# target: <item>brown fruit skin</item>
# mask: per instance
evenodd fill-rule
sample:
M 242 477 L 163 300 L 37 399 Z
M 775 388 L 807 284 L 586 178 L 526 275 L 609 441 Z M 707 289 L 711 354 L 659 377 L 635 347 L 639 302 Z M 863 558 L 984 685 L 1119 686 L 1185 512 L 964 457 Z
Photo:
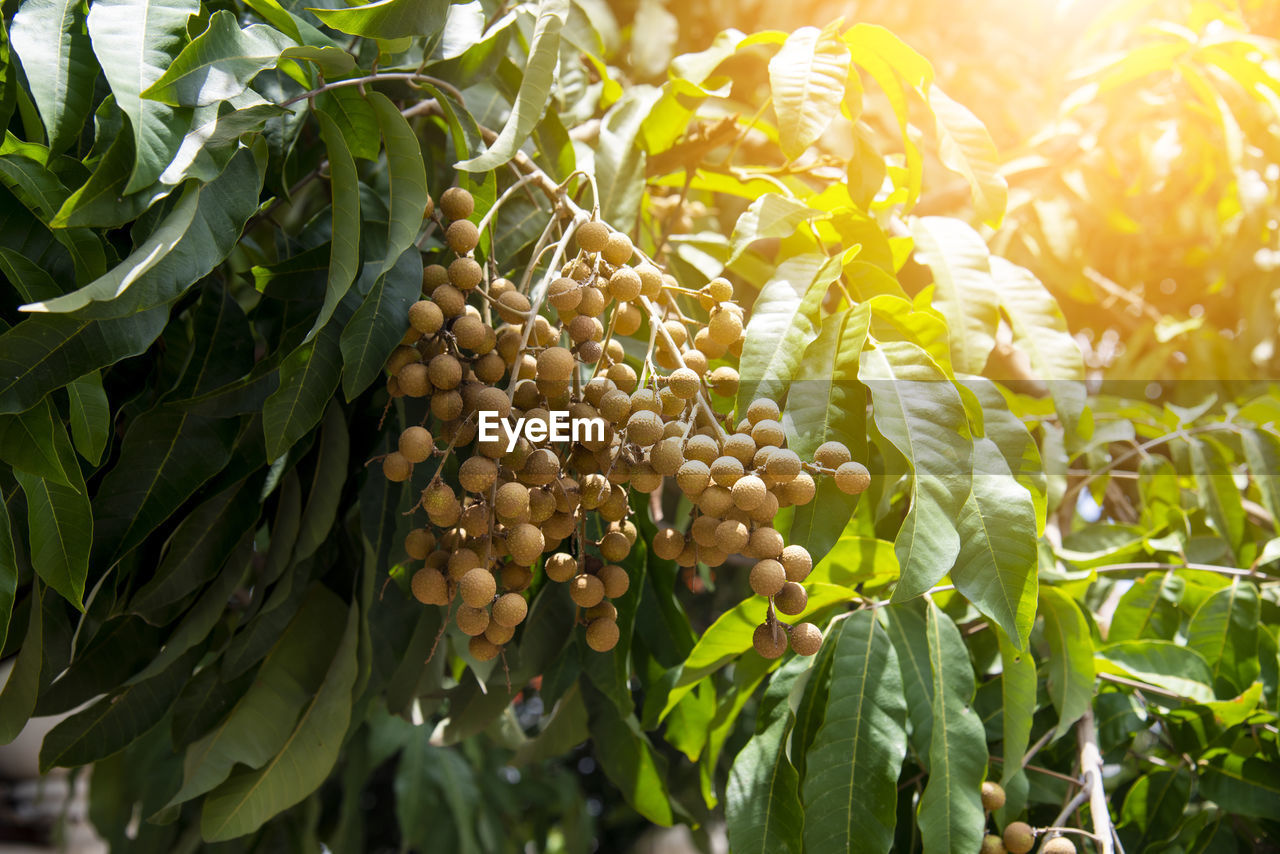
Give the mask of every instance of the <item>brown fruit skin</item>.
M 849 450 L 844 444 L 834 441 L 829 441 L 818 447 L 814 454 L 814 462 L 826 468 L 837 469 L 841 464 L 851 461 L 851 455 Z
M 870 484 L 870 476 L 868 470 L 859 462 L 845 462 L 838 467 L 834 476 L 837 487 L 846 494 L 858 495 L 865 491 Z
M 519 625 L 525 618 L 527 614 L 527 604 L 524 598 L 517 593 L 506 593 L 495 601 L 491 610 L 491 618 L 494 623 L 507 628 L 513 628 Z
M 605 598 L 615 599 L 625 594 L 629 588 L 629 576 L 623 567 L 611 564 L 603 567 L 596 575 L 603 582 Z
M 757 595 L 769 597 L 778 594 L 786 583 L 785 571 L 780 563 L 771 559 L 757 561 L 750 572 L 749 583 L 752 589 Z
M 467 635 L 474 637 L 483 633 L 487 627 L 490 621 L 489 613 L 484 610 L 465 605 L 460 605 L 456 613 L 455 620 L 460 629 Z
M 788 643 L 786 630 L 780 625 L 771 625 L 767 623 L 762 623 L 754 630 L 752 642 L 756 652 L 766 659 L 777 659 L 786 652 Z
M 586 630 L 586 640 L 591 649 L 597 652 L 606 652 L 612 650 L 619 640 L 620 634 L 616 621 L 610 618 L 602 616 L 591 621 Z
M 993 834 L 988 834 L 984 837 L 979 854 L 1006 854 L 1006 849 L 1001 838 Z
M 1004 789 L 997 783 L 993 781 L 986 781 L 982 783 L 981 792 L 981 798 L 985 811 L 993 811 L 1002 808 L 1006 801 L 1006 794 Z
M 382 465 L 383 472 L 387 479 L 397 483 L 408 479 L 412 473 L 413 466 L 404 455 L 397 451 L 389 454 L 383 458 Z
M 1059 836 L 1049 840 L 1040 848 L 1041 854 L 1076 854 L 1076 847 L 1072 841 L 1064 837 Z
M 472 637 L 468 646 L 468 650 L 472 657 L 479 661 L 488 661 L 497 657 L 501 652 L 501 647 L 497 645 L 484 635 L 481 635 Z
M 496 581 L 491 573 L 487 569 L 481 568 L 475 568 L 467 571 L 461 580 L 459 588 L 464 604 L 476 608 L 481 608 L 490 604 L 496 592 Z
M 791 582 L 803 582 L 812 570 L 812 557 L 804 547 L 799 545 L 787 545 L 783 550 L 778 559 L 786 571 L 787 580 Z
M 440 196 L 438 206 L 445 217 L 452 221 L 467 219 L 474 211 L 474 199 L 468 191 L 459 187 L 451 187 Z
M 411 587 L 414 597 L 423 604 L 434 605 L 443 605 L 448 603 L 447 585 L 443 575 L 437 569 L 423 568 L 414 573 L 411 579 Z
M 460 255 L 470 252 L 478 245 L 479 237 L 479 232 L 476 225 L 466 220 L 460 220 L 453 222 L 445 231 L 445 241 L 454 252 Z
M 792 629 L 790 638 L 793 649 L 802 656 L 810 656 L 816 654 L 821 646 L 823 638 L 821 630 L 814 624 L 806 622 L 797 624 Z
M 574 577 L 570 583 L 570 596 L 577 605 L 584 608 L 589 608 L 599 604 L 604 599 L 604 584 L 598 577 L 585 574 L 581 574 Z
M 602 222 L 586 222 L 575 231 L 575 237 L 577 244 L 585 253 L 597 253 L 603 250 L 609 237 L 609 227 Z
M 807 605 L 807 593 L 801 585 L 795 582 L 787 581 L 773 599 L 777 610 L 786 615 L 793 616 L 802 613 Z
M 544 571 L 551 580 L 557 582 L 567 582 L 577 574 L 578 568 L 577 561 L 569 554 L 562 552 L 558 552 L 548 556 L 544 563 Z
M 410 306 L 408 316 L 412 328 L 425 335 L 435 334 L 440 328 L 443 322 L 443 314 L 440 308 L 435 303 L 428 300 L 421 300 Z
M 398 441 L 399 452 L 411 463 L 419 463 L 425 461 L 431 454 L 433 450 L 433 439 L 429 431 L 422 427 L 414 425 L 408 428 L 402 433 Z
M 1031 851 L 1035 844 L 1035 835 L 1033 829 L 1024 822 L 1016 821 L 1007 825 L 1004 831 L 1002 839 L 1004 846 L 1010 854 L 1026 854 Z

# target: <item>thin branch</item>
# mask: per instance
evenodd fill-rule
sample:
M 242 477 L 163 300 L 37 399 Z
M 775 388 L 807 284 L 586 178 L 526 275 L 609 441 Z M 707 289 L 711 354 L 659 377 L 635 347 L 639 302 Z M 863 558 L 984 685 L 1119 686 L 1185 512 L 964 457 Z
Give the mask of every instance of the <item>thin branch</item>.
M 1085 780 L 1090 802 L 1090 809 L 1094 830 L 1094 838 L 1099 854 L 1114 854 L 1113 827 L 1102 777 L 1102 759 L 1097 741 L 1097 735 L 1092 708 L 1088 706 L 1077 724 L 1077 736 L 1079 743 L 1081 776 Z

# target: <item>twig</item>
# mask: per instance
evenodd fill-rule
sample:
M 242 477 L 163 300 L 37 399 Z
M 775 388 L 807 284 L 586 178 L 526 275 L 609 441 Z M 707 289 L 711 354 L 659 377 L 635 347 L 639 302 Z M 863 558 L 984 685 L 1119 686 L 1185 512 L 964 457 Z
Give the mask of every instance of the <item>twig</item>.
M 1079 742 L 1081 776 L 1086 784 L 1085 789 L 1089 794 L 1091 817 L 1094 829 L 1094 838 L 1099 854 L 1114 854 L 1112 821 L 1109 812 L 1102 776 L 1102 759 L 1097 742 L 1097 735 L 1092 708 L 1088 706 L 1077 724 L 1077 737 Z

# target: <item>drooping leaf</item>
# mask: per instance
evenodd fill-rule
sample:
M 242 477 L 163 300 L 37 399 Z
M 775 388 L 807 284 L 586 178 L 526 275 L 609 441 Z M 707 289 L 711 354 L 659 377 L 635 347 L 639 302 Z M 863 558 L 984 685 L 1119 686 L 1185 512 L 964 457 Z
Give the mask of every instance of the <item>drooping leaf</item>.
M 519 91 L 509 116 L 498 136 L 483 153 L 455 164 L 456 169 L 472 172 L 490 171 L 504 164 L 514 156 L 543 115 L 551 90 L 560 53 L 560 35 L 569 13 L 570 0 L 539 0 L 537 18 Z
M 1079 607 L 1069 596 L 1057 588 L 1041 587 L 1039 593 L 1041 610 L 1045 621 L 1045 637 L 1049 647 L 1048 672 L 1048 691 L 1059 717 L 1055 738 L 1064 734 L 1087 709 L 1092 699 L 1094 678 L 1093 646 L 1086 620 Z
M 326 324 L 356 278 L 360 263 L 359 235 L 361 231 L 359 181 L 355 163 L 344 136 L 336 121 L 321 109 L 314 112 L 328 156 L 332 197 L 332 237 L 324 302 L 308 337 L 312 336 Z
M 769 64 L 770 86 L 774 109 L 778 120 L 779 143 L 785 156 L 793 161 L 819 138 L 839 113 L 839 105 L 843 99 L 850 66 L 850 51 L 840 40 L 810 26 L 800 28 L 791 33 Z
M 221 785 L 206 796 L 201 818 L 201 832 L 204 840 L 212 842 L 230 839 L 255 831 L 270 818 L 296 804 L 320 786 L 335 765 L 351 717 L 352 687 L 356 678 L 356 650 L 358 634 L 358 611 L 352 607 L 348 612 L 343 633 L 322 681 L 311 699 L 303 708 L 297 723 L 277 754 L 259 769 L 236 771 Z
M 599 202 L 602 218 L 626 231 L 636 219 L 643 195 L 646 154 L 639 143 L 639 133 L 657 96 L 656 92 L 635 89 L 626 92 L 609 110 L 601 121 L 600 137 L 594 157 L 596 183 L 601 195 Z
M 301 516 L 298 535 L 293 552 L 293 560 L 300 561 L 310 557 L 329 535 L 337 515 L 342 489 L 346 481 L 347 465 L 350 445 L 347 428 L 340 407 L 332 402 L 326 410 L 321 434 L 319 455 L 317 459 L 311 490 Z
M 1213 593 L 1193 614 L 1187 630 L 1187 646 L 1201 654 L 1210 665 L 1211 679 L 1209 683 L 1221 697 L 1233 697 L 1252 684 L 1259 671 L 1257 658 L 1260 605 L 1257 589 L 1252 583 L 1235 578 L 1230 584 Z
M 906 704 L 895 651 L 872 611 L 858 611 L 839 624 L 824 643 L 836 645 L 831 670 L 831 687 L 824 720 L 809 750 L 802 794 L 807 809 L 803 841 L 806 850 L 889 852 L 896 820 L 897 780 L 906 751 Z
M 88 17 L 88 30 L 94 51 L 120 108 L 128 118 L 134 141 L 135 159 L 125 189 L 126 193 L 136 192 L 153 183 L 173 158 L 191 118 L 190 108 L 174 108 L 156 101 L 144 99 L 140 95 L 162 76 L 185 42 L 187 19 L 199 12 L 198 0 L 93 0 Z
M 347 34 L 380 39 L 395 39 L 412 37 L 432 39 L 444 25 L 449 0 L 378 0 L 371 3 L 336 9 L 314 8 L 307 9 L 329 27 Z
M 205 106 L 229 99 L 242 93 L 256 74 L 275 65 L 282 51 L 294 43 L 290 37 L 265 24 L 253 24 L 241 29 L 234 14 L 224 9 L 213 14 L 205 31 L 188 43 L 170 63 L 161 76 L 142 92 L 142 97 L 175 106 Z
M 44 655 L 44 608 L 42 602 L 44 594 L 37 582 L 32 588 L 28 620 L 22 644 L 0 693 L 0 745 L 6 745 L 12 742 L 24 728 L 35 707 L 39 691 Z
M 766 193 L 751 203 L 736 221 L 730 240 L 732 250 L 726 266 L 730 265 L 741 256 L 754 241 L 766 238 L 782 238 L 790 236 L 801 223 L 821 215 L 822 211 L 812 208 L 800 201 L 775 193 Z
M 963 404 L 957 391 L 925 351 L 909 342 L 878 341 L 873 349 L 863 352 L 859 366 L 859 379 L 871 391 L 873 419 L 881 434 L 901 452 L 913 470 L 914 486 L 911 506 L 894 543 L 903 575 L 892 596 L 896 602 L 919 595 L 934 585 L 952 566 L 962 546 L 956 528 L 972 485 L 972 447 Z
M 811 253 L 792 257 L 780 264 L 775 274 L 757 296 L 747 328 L 739 368 L 741 380 L 737 397 L 737 411 L 743 414 L 751 402 L 759 397 L 783 400 L 800 364 L 805 348 L 817 338 L 820 308 L 828 287 L 840 273 L 839 259 Z
M 422 254 L 411 246 L 402 252 L 394 266 L 379 276 L 371 289 L 342 332 L 339 344 L 343 359 L 343 390 L 348 402 L 365 390 L 382 372 L 387 358 L 404 336 L 409 306 L 420 296 L 422 284 Z
M 65 486 L 16 469 L 14 474 L 26 497 L 31 561 L 35 572 L 51 587 L 79 609 L 82 605 L 95 527 L 87 491 L 71 453 L 68 448 L 62 452 L 62 459 L 71 463 L 68 473 L 75 478 L 73 486 Z M 69 445 L 64 436 L 61 440 Z
M 386 254 L 377 275 L 388 272 L 397 264 L 403 252 L 412 246 L 419 233 L 428 198 L 425 167 L 419 142 L 409 125 L 391 101 L 380 93 L 371 92 L 367 97 L 374 110 L 386 149 L 389 193 L 387 204 L 389 215 Z
M 370 161 L 377 160 L 381 144 L 378 122 L 371 105 L 355 86 L 335 88 L 318 96 L 316 100 L 317 108 L 333 119 L 341 132 L 352 155 Z
M 1156 769 L 1138 778 L 1126 795 L 1119 814 L 1121 824 L 1134 824 L 1142 833 L 1133 849 L 1138 851 L 1149 850 L 1148 845 L 1170 839 L 1171 831 L 1180 824 L 1189 800 L 1192 782 L 1191 774 L 1183 766 L 1173 769 Z
M 134 314 L 170 302 L 214 268 L 232 251 L 248 218 L 256 211 L 263 173 L 252 152 L 246 149 L 237 154 L 219 177 L 208 185 L 190 185 L 164 221 L 126 258 L 96 281 L 61 297 L 23 306 L 25 311 L 57 313 L 77 312 L 80 317 L 111 318 Z
M 4 649 L 8 634 L 9 625 L 17 590 L 19 573 L 10 513 L 5 498 L 0 494 L 0 649 Z
M 982 221 L 993 228 L 998 228 L 1002 222 L 1008 199 L 1007 181 L 999 172 L 1000 160 L 994 144 L 985 126 L 968 108 L 950 98 L 935 85 L 928 90 L 928 103 L 934 115 L 939 143 L 939 157 L 946 166 L 961 175 L 968 181 L 977 214 Z
M 1029 491 L 1014 479 L 998 447 L 988 438 L 974 441 L 974 473 L 971 490 L 956 525 L 962 547 L 950 574 L 957 590 L 1005 631 L 1019 649 L 1026 649 L 1036 611 L 1038 558 L 1035 508 Z
M 1001 700 L 1003 763 L 1001 767 L 1000 783 L 1009 792 L 1021 794 L 1017 801 L 1024 801 L 1027 788 L 1026 773 L 1023 769 L 1022 762 L 1030 744 L 1030 737 L 1036 705 L 1037 678 L 1035 661 L 1029 648 L 1016 650 L 1009 637 L 996 628 L 1002 668 L 1001 679 Z M 1011 807 L 1008 814 L 1020 814 L 1022 804 L 1015 801 L 1011 794 L 1006 806 Z
M 1121 597 L 1114 611 L 1106 637 L 1110 643 L 1145 638 L 1173 640 L 1182 620 L 1177 607 L 1186 582 L 1173 572 L 1148 574 L 1133 584 Z
M 590 680 L 584 679 L 578 682 L 587 708 L 597 760 L 608 777 L 620 789 L 627 800 L 642 816 L 659 825 L 669 826 L 673 820 L 672 807 L 665 781 L 666 761 L 655 751 L 633 715 L 624 717 L 613 702 L 598 690 Z
M 98 71 L 89 38 L 82 30 L 84 19 L 84 4 L 75 0 L 25 0 L 14 15 L 9 32 L 12 49 L 20 59 L 30 92 L 44 124 L 51 152 L 60 152 L 78 138 L 91 109 L 94 84 Z
M 13 468 L 66 487 L 74 487 L 79 480 L 79 472 L 67 472 L 58 449 L 67 443 L 66 434 L 60 418 L 47 400 L 21 414 L 0 416 L 0 459 Z
M 95 466 L 99 464 L 111 434 L 111 421 L 110 404 L 103 387 L 100 373 L 94 370 L 66 385 L 70 407 L 70 422 L 72 438 L 76 448 L 85 459 Z
M 934 304 L 947 319 L 953 364 L 958 373 L 981 374 L 995 343 L 995 334 L 999 324 L 998 300 L 991 274 L 987 246 L 979 234 L 961 220 L 945 217 L 923 217 L 910 221 L 917 256 L 931 271 L 936 290 Z
M 1098 670 L 1117 670 L 1122 674 L 1203 702 L 1213 700 L 1212 675 L 1205 658 L 1194 650 L 1169 641 L 1159 640 L 1131 640 L 1108 644 L 1097 652 L 1101 659 L 1095 663 Z
M 1205 510 L 1218 533 L 1227 543 L 1233 554 L 1237 553 L 1242 543 L 1245 530 L 1245 515 L 1239 491 L 1221 451 L 1212 441 L 1188 436 L 1187 443 L 1192 470 L 1197 486 L 1196 495 L 1201 507 Z
M 1197 780 L 1201 796 L 1219 804 L 1233 814 L 1263 818 L 1274 818 L 1276 806 L 1280 801 L 1280 774 L 1273 761 L 1260 757 L 1254 757 L 1222 750 L 1215 750 L 1205 757 L 1209 761 L 1200 767 L 1201 773 Z

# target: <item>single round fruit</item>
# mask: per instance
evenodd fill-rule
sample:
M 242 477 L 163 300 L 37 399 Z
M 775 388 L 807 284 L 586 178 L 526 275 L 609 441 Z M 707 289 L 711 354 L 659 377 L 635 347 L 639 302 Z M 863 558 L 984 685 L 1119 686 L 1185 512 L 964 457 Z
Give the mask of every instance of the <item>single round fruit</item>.
M 436 540 L 434 534 L 426 528 L 417 528 L 409 532 L 405 539 L 404 548 L 409 557 L 415 560 L 425 560 L 427 556 L 435 547 Z
M 480 236 L 477 226 L 466 219 L 461 219 L 448 226 L 445 233 L 445 241 L 454 252 L 461 255 L 471 252 L 478 244 Z
M 763 481 L 759 477 L 752 475 L 746 475 L 735 482 L 732 487 L 732 495 L 734 504 L 740 509 L 750 511 L 759 507 L 765 500 L 767 489 Z
M 399 438 L 398 445 L 399 453 L 405 457 L 410 463 L 419 463 L 424 461 L 430 456 L 434 449 L 433 439 L 429 431 L 423 427 L 415 425 L 405 429 Z
M 843 492 L 850 495 L 858 495 L 867 489 L 870 483 L 870 476 L 868 470 L 859 462 L 845 462 L 838 467 L 834 476 L 837 487 Z
M 460 581 L 459 591 L 465 604 L 474 608 L 483 608 L 491 603 L 496 593 L 496 581 L 491 573 L 486 569 L 478 567 L 467 571 Z
M 500 625 L 491 619 L 482 636 L 494 644 L 499 646 L 510 641 L 515 633 L 513 628 Z
M 578 565 L 576 560 L 572 555 L 562 552 L 558 552 L 548 556 L 544 563 L 544 570 L 550 579 L 557 582 L 567 582 L 578 573 Z
M 616 561 L 625 559 L 630 552 L 631 544 L 625 535 L 619 531 L 612 531 L 605 534 L 601 540 L 599 546 L 601 554 L 606 560 Z
M 610 231 L 608 226 L 601 222 L 592 221 L 580 225 L 574 234 L 578 246 L 585 252 L 594 254 L 598 253 L 604 249 L 608 240 Z
M 621 232 L 614 232 L 609 234 L 604 247 L 601 251 L 604 260 L 613 265 L 618 266 L 625 264 L 629 261 L 634 253 L 634 247 L 629 237 Z
M 681 532 L 673 528 L 662 528 L 655 534 L 652 545 L 654 553 L 662 560 L 673 560 L 677 558 L 685 546 L 685 538 Z
M 448 269 L 450 284 L 460 291 L 470 291 L 480 284 L 484 277 L 483 270 L 477 261 L 469 257 L 460 257 L 451 262 Z
M 786 582 L 785 570 L 777 560 L 765 559 L 757 562 L 753 567 L 749 576 L 749 583 L 752 589 L 757 595 L 769 597 L 775 595 L 781 591 Z
M 746 417 L 752 426 L 764 420 L 778 420 L 780 416 L 780 410 L 777 403 L 770 399 L 757 399 L 750 403 L 747 410 Z
M 470 638 L 468 646 L 468 650 L 472 657 L 479 661 L 488 661 L 497 657 L 501 651 L 501 647 L 496 644 L 484 634 Z
M 979 854 L 1007 854 L 1001 837 L 993 834 L 988 834 L 984 837 Z
M 1041 854 L 1076 854 L 1077 849 L 1072 841 L 1062 836 L 1059 836 L 1047 841 L 1040 849 Z
M 1035 833 L 1029 825 L 1019 820 L 1008 824 L 1005 828 L 1002 838 L 1005 847 L 1010 854 L 1026 854 L 1031 851 L 1035 844 Z
M 556 346 L 545 349 L 537 355 L 537 377 L 542 380 L 559 381 L 567 381 L 571 379 L 575 363 L 573 355 L 568 349 Z
M 787 581 L 774 597 L 775 606 L 781 613 L 794 616 L 802 613 L 807 605 L 807 593 L 801 585 L 792 581 Z
M 849 449 L 842 443 L 835 441 L 829 441 L 819 446 L 814 453 L 814 462 L 823 467 L 833 470 L 852 459 Z
M 752 640 L 753 646 L 760 655 L 767 659 L 776 659 L 785 653 L 788 645 L 787 633 L 784 627 L 779 624 L 762 623 L 754 630 Z
M 585 574 L 581 574 L 574 577 L 570 583 L 570 596 L 577 605 L 584 608 L 590 608 L 600 603 L 604 597 L 605 593 L 604 583 L 596 576 Z
M 382 465 L 383 472 L 387 479 L 397 483 L 407 480 L 412 474 L 413 465 L 404 455 L 397 451 L 389 454 L 383 458 Z
M 444 318 L 440 307 L 430 300 L 419 300 L 409 307 L 408 317 L 412 328 L 424 335 L 433 335 L 440 329 Z
M 527 604 L 524 598 L 517 593 L 504 593 L 494 602 L 491 611 L 492 621 L 507 628 L 513 628 L 519 625 L 525 618 L 527 614 Z
M 689 400 L 696 397 L 701 387 L 701 382 L 698 374 L 693 370 L 687 367 L 681 367 L 672 372 L 668 379 L 668 386 L 681 400 Z
M 804 622 L 792 627 L 790 640 L 793 649 L 802 656 L 810 656 L 816 654 L 821 646 L 822 640 L 822 634 L 820 629 L 812 623 Z
M 455 621 L 459 628 L 466 634 L 473 637 L 482 634 L 488 625 L 490 620 L 488 611 L 463 604 L 458 607 L 455 617 Z
M 605 597 L 609 599 L 615 599 L 625 594 L 629 588 L 629 576 L 624 568 L 614 564 L 604 566 L 598 571 L 597 576 L 603 583 Z
M 474 199 L 468 191 L 459 187 L 451 187 L 441 194 L 438 205 L 445 217 L 452 221 L 461 220 L 470 217 L 474 210 Z
M 528 523 L 522 523 L 514 526 L 507 534 L 507 546 L 513 560 L 522 565 L 532 565 L 542 552 L 545 545 L 543 532 L 533 525 Z
M 431 568 L 423 568 L 414 573 L 411 579 L 411 587 L 413 596 L 423 604 L 434 605 L 446 605 L 448 601 L 447 583 L 443 575 L 439 570 Z
M 812 569 L 812 559 L 810 554 L 802 545 L 789 545 L 784 548 L 778 559 L 784 568 L 789 582 L 803 582 Z
M 1004 789 L 997 783 L 993 781 L 984 781 L 981 787 L 981 798 L 984 809 L 988 811 L 993 811 L 1002 808 L 1006 801 L 1006 794 Z
M 598 652 L 606 652 L 612 650 L 616 645 L 620 636 L 619 629 L 615 620 L 607 617 L 602 616 L 591 621 L 586 630 L 586 640 L 591 649 Z

